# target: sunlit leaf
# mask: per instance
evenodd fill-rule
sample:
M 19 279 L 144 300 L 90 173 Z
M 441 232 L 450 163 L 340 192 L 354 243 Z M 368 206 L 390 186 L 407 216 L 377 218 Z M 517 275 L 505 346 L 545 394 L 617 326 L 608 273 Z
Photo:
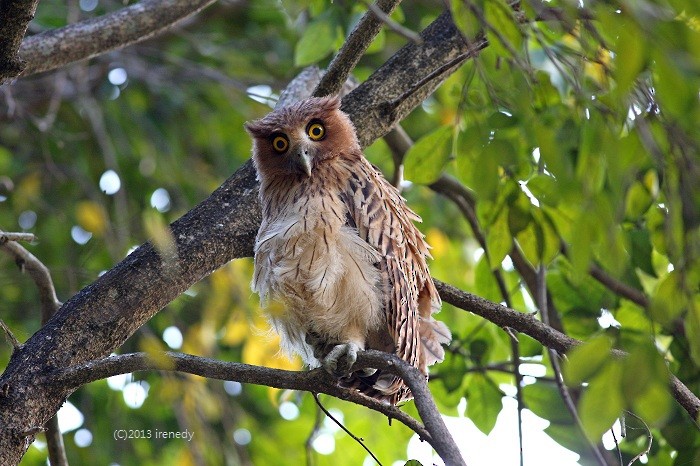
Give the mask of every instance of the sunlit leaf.
M 509 210 L 505 206 L 494 222 L 489 228 L 486 238 L 487 247 L 488 249 L 491 268 L 495 269 L 499 268 L 501 263 L 507 254 L 511 251 L 513 242 L 509 227 L 508 216 Z
M 621 381 L 622 369 L 619 363 L 611 360 L 595 377 L 583 392 L 579 402 L 579 413 L 584 430 L 590 439 L 597 441 L 605 431 L 609 429 L 622 412 L 624 405 L 623 396 L 621 392 Z
M 523 395 L 526 407 L 538 416 L 543 418 L 555 424 L 560 424 L 571 425 L 573 420 L 562 399 L 562 395 L 554 384 L 534 384 L 523 387 Z
M 294 59 L 295 66 L 304 66 L 315 63 L 320 60 L 326 57 L 333 49 L 336 38 L 335 24 L 328 15 L 319 17 L 310 23 L 297 43 L 295 48 Z
M 501 410 L 502 406 L 501 399 L 503 395 L 499 389 L 485 376 L 481 374 L 474 374 L 468 386 L 467 403 L 467 415 L 481 431 L 487 434 L 492 430 L 495 425 L 497 417 Z
M 419 139 L 409 150 L 406 154 L 404 164 L 404 178 L 418 184 L 430 184 L 438 178 L 445 165 L 449 160 L 452 154 L 452 142 L 453 128 L 448 126 L 443 126 Z
M 610 359 L 610 352 L 612 344 L 609 338 L 605 336 L 598 336 L 591 339 L 582 345 L 576 347 L 567 354 L 567 359 L 563 367 L 564 375 L 566 383 L 571 386 L 576 386 L 588 381 L 600 371 Z

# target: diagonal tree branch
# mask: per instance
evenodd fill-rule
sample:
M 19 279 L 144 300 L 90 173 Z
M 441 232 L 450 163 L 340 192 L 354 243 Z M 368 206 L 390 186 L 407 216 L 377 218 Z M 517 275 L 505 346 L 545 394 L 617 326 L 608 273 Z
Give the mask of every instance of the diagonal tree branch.
M 19 49 L 19 56 L 26 64 L 21 72 L 0 74 L 0 84 L 10 77 L 25 76 L 59 68 L 73 62 L 85 59 L 147 39 L 172 27 L 180 21 L 200 11 L 216 0 L 143 0 L 109 14 L 31 36 L 24 39 Z

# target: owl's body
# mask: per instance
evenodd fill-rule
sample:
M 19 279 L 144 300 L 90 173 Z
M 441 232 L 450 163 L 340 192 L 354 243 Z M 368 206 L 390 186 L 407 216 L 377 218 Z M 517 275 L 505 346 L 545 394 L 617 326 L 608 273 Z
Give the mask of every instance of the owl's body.
M 444 359 L 441 343 L 448 343 L 451 337 L 446 327 L 431 316 L 441 305 L 427 268 L 428 246 L 412 221 L 421 219 L 407 207 L 399 194 L 363 156 L 351 122 L 339 109 L 339 100 L 335 98 L 313 98 L 276 111 L 246 126 L 254 141 L 253 159 L 259 176 L 263 220 L 255 243 L 255 269 L 252 287 L 260 295 L 264 308 L 272 301 L 281 303 L 286 310 L 270 313 L 270 319 L 286 350 L 300 354 L 309 367 L 322 366 L 341 377 L 341 384 L 357 388 L 372 397 L 395 403 L 411 396 L 401 380 L 388 374 L 350 371 L 358 350 L 371 348 L 396 354 L 427 374 L 427 366 Z

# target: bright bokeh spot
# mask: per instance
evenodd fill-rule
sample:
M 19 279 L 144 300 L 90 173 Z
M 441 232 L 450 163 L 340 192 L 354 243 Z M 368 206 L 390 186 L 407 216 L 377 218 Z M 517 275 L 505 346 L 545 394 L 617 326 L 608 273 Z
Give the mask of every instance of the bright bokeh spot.
M 165 343 L 172 349 L 181 349 L 183 342 L 183 336 L 181 332 L 178 328 L 174 326 L 170 326 L 165 329 L 162 336 Z
M 249 444 L 252 439 L 252 435 L 251 435 L 250 431 L 244 428 L 236 429 L 233 434 L 233 438 L 236 443 L 240 445 L 245 445 Z
M 285 401 L 280 404 L 279 408 L 279 412 L 282 418 L 286 420 L 292 420 L 297 419 L 300 413 L 299 409 L 295 403 L 289 401 Z
M 332 454 L 335 450 L 335 439 L 332 434 L 328 433 L 321 433 L 313 440 L 312 445 L 313 449 L 320 454 L 324 455 L 328 455 Z
M 58 412 L 58 418 L 59 430 L 63 433 L 72 431 L 82 426 L 84 421 L 84 416 L 73 404 L 68 401 L 66 401 Z
M 137 382 L 133 382 L 129 383 L 124 387 L 122 392 L 124 401 L 130 408 L 135 409 L 140 408 L 147 398 L 149 386 L 146 382 L 141 381 Z
M 121 184 L 121 180 L 119 176 L 115 171 L 110 169 L 104 172 L 100 178 L 99 183 L 99 187 L 104 193 L 108 195 L 112 195 L 119 191 Z
M 111 70 L 108 74 L 108 79 L 110 83 L 116 86 L 119 86 L 123 84 L 127 81 L 127 71 L 123 68 L 116 68 Z
M 77 430 L 74 436 L 74 441 L 77 446 L 81 448 L 87 447 L 91 445 L 93 440 L 93 434 L 87 429 L 84 428 Z
M 169 194 L 167 190 L 163 188 L 157 188 L 151 196 L 150 201 L 151 206 L 158 210 L 160 212 L 165 212 L 169 210 L 171 205 L 170 198 Z

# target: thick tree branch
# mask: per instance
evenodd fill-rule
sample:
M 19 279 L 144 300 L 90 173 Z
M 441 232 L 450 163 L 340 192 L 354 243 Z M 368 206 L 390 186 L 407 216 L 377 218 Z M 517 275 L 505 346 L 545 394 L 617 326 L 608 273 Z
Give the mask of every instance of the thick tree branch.
M 62 67 L 70 63 L 88 58 L 147 39 L 172 27 L 180 21 L 212 4 L 216 0 L 142 0 L 141 2 L 131 5 L 109 14 L 38 34 L 25 38 L 19 49 L 19 55 L 26 65 L 21 73 L 0 75 L 0 84 L 7 78 L 29 75 Z
M 0 2 L 0 23 L 2 26 L 0 29 L 0 84 L 7 78 L 17 76 L 24 68 L 25 64 L 17 55 L 20 45 L 25 34 L 29 23 L 34 17 L 39 0 L 16 1 L 4 0 Z

